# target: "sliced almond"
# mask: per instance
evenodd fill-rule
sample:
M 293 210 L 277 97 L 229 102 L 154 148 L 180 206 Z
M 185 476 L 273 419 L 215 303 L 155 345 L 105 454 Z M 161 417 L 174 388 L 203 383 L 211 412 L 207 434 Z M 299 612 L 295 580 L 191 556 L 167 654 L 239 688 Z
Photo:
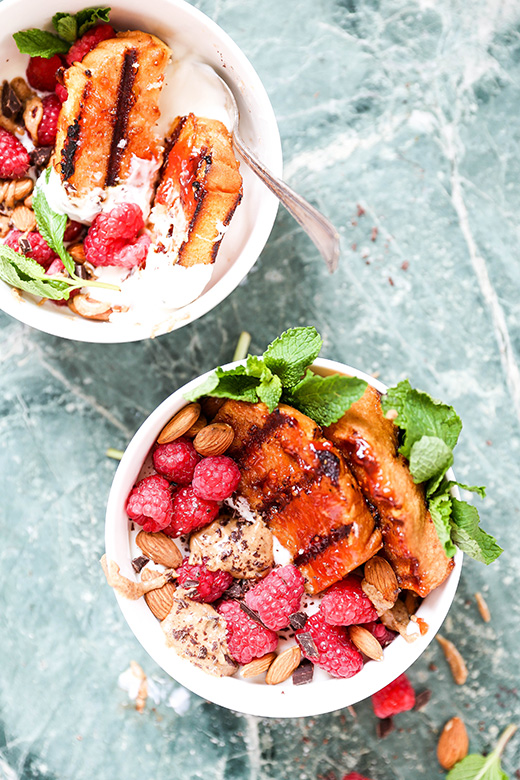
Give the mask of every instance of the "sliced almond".
M 228 423 L 213 423 L 203 428 L 195 437 L 193 443 L 196 450 L 201 456 L 215 456 L 223 454 L 229 447 L 232 443 L 234 438 L 234 430 Z
M 268 685 L 276 685 L 281 683 L 288 679 L 296 668 L 299 666 L 301 659 L 301 651 L 299 646 L 297 644 L 278 655 L 268 669 L 265 680 Z
M 438 634 L 436 638 L 442 649 L 450 667 L 455 683 L 461 685 L 465 683 L 468 675 L 468 671 L 465 663 L 460 653 L 454 644 L 449 640 Z
M 491 621 L 491 615 L 487 604 L 484 598 L 480 592 L 476 592 L 475 597 L 478 609 L 483 621 L 487 623 Z
M 16 202 L 26 199 L 33 189 L 34 183 L 30 178 L 26 177 L 18 180 L 10 180 L 0 179 L 0 203 L 4 204 L 7 208 L 13 208 Z
M 12 213 L 11 218 L 15 228 L 22 232 L 28 232 L 33 231 L 36 227 L 36 218 L 33 210 L 24 205 L 15 207 Z
M 199 432 L 203 428 L 208 424 L 205 416 L 201 413 L 197 420 L 184 435 L 190 438 L 194 438 Z
M 9 233 L 10 229 L 10 218 L 4 215 L 0 215 L 0 238 L 4 237 Z
M 363 654 L 376 661 L 383 661 L 383 651 L 381 645 L 371 632 L 361 626 L 349 626 L 348 632 L 353 643 Z
M 43 107 L 41 98 L 34 96 L 28 100 L 25 106 L 23 117 L 24 123 L 26 128 L 29 133 L 34 144 L 38 146 L 38 130 L 43 114 Z
M 170 582 L 168 582 L 161 587 L 153 590 L 145 594 L 145 600 L 149 608 L 156 618 L 160 620 L 164 620 L 170 612 L 172 607 L 175 591 L 175 586 Z M 159 571 L 146 568 L 141 571 L 141 581 L 146 583 L 157 578 Z
M 184 435 L 192 426 L 196 422 L 200 415 L 200 404 L 196 403 L 190 403 L 178 412 L 167 424 L 162 430 L 157 440 L 159 444 L 168 443 Z
M 242 677 L 247 678 L 257 676 L 267 671 L 276 657 L 276 653 L 272 652 L 257 659 L 255 659 L 242 667 L 241 673 Z
M 419 634 L 416 633 L 408 634 L 408 626 L 410 622 L 410 617 L 404 603 L 398 599 L 393 607 L 380 615 L 381 622 L 388 628 L 399 633 L 408 643 L 412 643 L 418 638 Z
M 175 569 L 182 564 L 182 555 L 176 544 L 172 539 L 162 532 L 154 533 L 149 533 L 141 531 L 137 534 L 136 543 L 145 555 L 156 563 L 169 568 Z
M 85 294 L 79 294 L 70 298 L 68 302 L 69 308 L 74 312 L 85 318 L 103 321 L 108 321 L 112 310 L 109 303 L 98 301 Z
M 136 600 L 154 589 L 160 588 L 170 581 L 173 576 L 178 576 L 171 570 L 167 570 L 161 573 L 154 572 L 155 578 L 140 582 L 132 581 L 120 573 L 120 567 L 115 561 L 107 559 L 106 555 L 103 555 L 100 561 L 108 583 L 112 587 L 121 595 L 130 600 Z
M 365 563 L 364 570 L 364 580 L 378 590 L 385 601 L 393 604 L 396 602 L 399 592 L 399 588 L 396 576 L 389 562 L 385 559 L 379 556 L 374 556 Z
M 385 599 L 380 590 L 370 583 L 363 579 L 361 585 L 362 588 L 365 594 L 369 599 L 371 601 L 379 616 L 392 608 L 395 602 L 391 600 Z
M 457 763 L 467 756 L 469 747 L 469 740 L 464 722 L 459 717 L 454 717 L 448 721 L 444 727 L 439 739 L 437 747 L 437 755 L 439 763 L 444 769 L 449 770 Z

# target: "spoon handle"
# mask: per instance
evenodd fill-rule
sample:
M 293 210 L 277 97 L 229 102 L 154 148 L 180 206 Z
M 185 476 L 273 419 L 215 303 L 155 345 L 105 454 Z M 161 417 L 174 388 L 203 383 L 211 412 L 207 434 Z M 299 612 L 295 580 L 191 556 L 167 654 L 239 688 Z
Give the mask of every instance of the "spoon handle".
M 277 197 L 294 218 L 306 232 L 316 246 L 325 261 L 330 273 L 334 272 L 337 268 L 339 259 L 339 234 L 331 222 L 309 203 L 286 184 L 273 175 L 258 159 L 243 142 L 239 135 L 234 131 L 233 140 L 235 147 L 254 172 Z

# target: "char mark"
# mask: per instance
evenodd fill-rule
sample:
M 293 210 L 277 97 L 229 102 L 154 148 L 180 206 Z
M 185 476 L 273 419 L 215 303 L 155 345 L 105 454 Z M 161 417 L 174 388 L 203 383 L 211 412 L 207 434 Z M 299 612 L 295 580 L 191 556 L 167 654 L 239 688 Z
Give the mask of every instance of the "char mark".
M 242 199 L 242 192 L 240 191 L 237 196 L 235 203 L 229 211 L 222 223 L 224 227 L 228 226 L 233 216 L 236 209 L 240 203 Z M 223 234 L 213 245 L 211 252 L 211 260 L 213 264 L 216 259 L 220 246 L 223 236 Z
M 297 566 L 304 566 L 324 553 L 328 547 L 339 542 L 348 537 L 352 529 L 352 523 L 350 523 L 331 530 L 329 534 L 323 535 L 316 535 L 311 542 L 305 551 L 296 557 L 293 562 Z
M 339 487 L 340 462 L 338 456 L 334 453 L 328 450 L 317 450 L 316 453 L 320 462 L 323 474 L 328 477 L 334 486 Z
M 105 182 L 105 186 L 114 186 L 118 180 L 121 161 L 126 143 L 126 133 L 129 115 L 134 103 L 133 87 L 137 70 L 135 66 L 137 62 L 137 50 L 130 49 L 125 52 L 118 89 L 112 138 Z
M 73 176 L 75 168 L 75 156 L 78 149 L 79 141 L 81 130 L 79 119 L 77 117 L 67 130 L 67 136 L 62 149 L 60 166 L 61 170 L 61 176 L 63 181 L 67 181 Z

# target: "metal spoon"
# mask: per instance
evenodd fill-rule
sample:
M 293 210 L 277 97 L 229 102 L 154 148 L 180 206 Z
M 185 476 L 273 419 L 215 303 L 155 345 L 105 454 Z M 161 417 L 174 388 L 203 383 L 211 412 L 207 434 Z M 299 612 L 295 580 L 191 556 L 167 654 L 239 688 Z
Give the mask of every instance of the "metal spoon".
M 210 73 L 219 80 L 226 93 L 231 111 L 233 143 L 237 151 L 253 171 L 278 198 L 288 211 L 306 232 L 317 247 L 325 262 L 330 273 L 337 269 L 339 257 L 339 234 L 331 222 L 301 196 L 294 191 L 285 183 L 273 175 L 258 159 L 242 139 L 239 132 L 240 115 L 235 97 L 229 86 L 211 66 L 203 63 L 196 63 L 199 67 Z

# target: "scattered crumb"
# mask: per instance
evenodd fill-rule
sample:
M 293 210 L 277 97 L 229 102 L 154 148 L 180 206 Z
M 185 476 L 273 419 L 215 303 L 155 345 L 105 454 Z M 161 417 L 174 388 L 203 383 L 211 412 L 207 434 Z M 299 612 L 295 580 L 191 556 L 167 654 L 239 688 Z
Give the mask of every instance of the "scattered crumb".
M 365 215 L 365 209 L 359 204 L 357 204 L 357 216 L 360 217 Z
M 388 277 L 388 281 L 391 286 L 395 286 L 394 282 L 392 278 L 393 277 Z
M 409 267 L 409 262 L 407 261 L 403 261 L 402 265 L 401 263 L 401 268 L 403 271 L 407 271 Z
M 353 243 L 351 246 L 351 249 L 354 251 L 358 250 L 357 249 L 357 243 Z
M 378 228 L 374 226 L 371 231 L 370 240 L 373 242 L 375 242 L 377 238 L 378 234 Z
M 484 598 L 480 592 L 475 592 L 475 598 L 479 612 L 484 622 L 488 623 L 491 619 L 491 615 L 487 604 Z

